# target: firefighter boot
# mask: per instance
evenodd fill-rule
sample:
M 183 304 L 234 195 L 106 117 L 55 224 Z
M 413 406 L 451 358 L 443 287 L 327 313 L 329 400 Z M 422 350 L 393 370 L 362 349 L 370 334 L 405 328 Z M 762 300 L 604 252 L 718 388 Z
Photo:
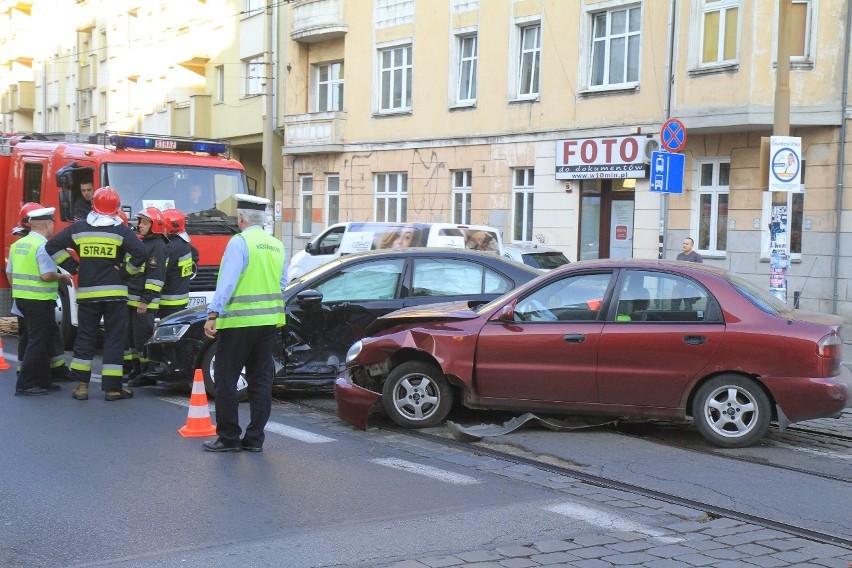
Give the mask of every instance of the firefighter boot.
M 79 400 L 88 400 L 89 397 L 88 392 L 88 383 L 82 381 L 77 383 L 77 387 L 72 392 L 72 398 Z

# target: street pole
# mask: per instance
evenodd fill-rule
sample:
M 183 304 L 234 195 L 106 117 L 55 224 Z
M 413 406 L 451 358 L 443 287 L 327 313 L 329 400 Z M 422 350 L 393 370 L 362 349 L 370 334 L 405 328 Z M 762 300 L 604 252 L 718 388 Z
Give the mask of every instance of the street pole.
M 265 11 L 265 30 L 264 47 L 265 51 L 264 64 L 264 78 L 265 82 L 264 91 L 265 115 L 263 124 L 262 149 L 262 160 L 264 171 L 264 182 L 265 196 L 270 202 L 270 206 L 274 212 L 275 201 L 272 170 L 274 166 L 273 145 L 273 124 L 274 84 L 273 79 L 274 75 L 273 46 L 273 13 L 272 0 L 267 0 Z M 274 235 L 275 221 L 267 224 L 267 231 Z
M 789 42 L 790 34 L 788 13 L 791 0 L 778 0 L 777 62 L 776 67 L 776 82 L 774 108 L 773 136 L 790 136 L 790 88 L 789 84 L 790 60 Z M 787 203 L 787 193 L 783 192 L 783 204 L 775 204 L 775 193 L 772 194 L 770 233 L 770 291 L 781 300 L 787 302 L 787 273 L 790 262 L 789 213 Z

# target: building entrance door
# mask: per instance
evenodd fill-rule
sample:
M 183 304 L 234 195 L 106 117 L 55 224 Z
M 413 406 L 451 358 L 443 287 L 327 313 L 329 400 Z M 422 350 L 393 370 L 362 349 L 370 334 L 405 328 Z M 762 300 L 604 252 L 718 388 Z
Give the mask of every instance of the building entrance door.
M 624 180 L 619 179 L 615 180 L 582 180 L 581 185 L 581 201 L 577 260 L 604 258 L 633 258 L 634 200 L 634 190 L 623 186 Z

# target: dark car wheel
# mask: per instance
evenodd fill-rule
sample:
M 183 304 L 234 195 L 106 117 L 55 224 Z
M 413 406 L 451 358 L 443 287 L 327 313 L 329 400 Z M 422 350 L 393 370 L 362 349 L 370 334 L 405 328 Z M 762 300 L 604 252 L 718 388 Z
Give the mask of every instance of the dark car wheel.
M 771 419 L 771 407 L 768 397 L 756 382 L 748 378 L 735 375 L 722 375 L 709 380 L 699 388 L 693 402 L 692 411 L 695 424 L 702 436 L 715 445 L 725 448 L 736 448 L 749 446 L 762 438 L 768 430 Z
M 66 286 L 60 286 L 58 295 L 60 303 L 62 316 L 60 328 L 63 345 L 65 350 L 73 350 L 76 338 L 77 327 L 71 323 L 71 314 L 69 293 Z
M 434 365 L 418 361 L 411 361 L 402 364 L 391 371 L 383 386 L 382 400 L 384 408 L 394 422 L 406 428 L 421 428 L 435 426 L 445 419 L 453 403 L 453 393 L 441 370 Z
M 215 398 L 215 358 L 216 346 L 214 342 L 206 348 L 201 360 L 201 368 L 203 375 L 206 392 L 210 398 Z M 238 401 L 243 402 L 248 401 L 248 395 L 247 384 L 245 376 L 245 368 L 242 368 L 237 384 Z

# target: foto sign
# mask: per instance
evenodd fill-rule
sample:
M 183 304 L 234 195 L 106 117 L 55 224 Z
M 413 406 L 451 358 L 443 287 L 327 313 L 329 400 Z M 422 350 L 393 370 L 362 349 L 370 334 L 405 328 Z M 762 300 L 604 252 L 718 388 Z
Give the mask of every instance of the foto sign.
M 645 178 L 645 146 L 650 138 L 640 135 L 634 136 L 557 140 L 555 179 Z
M 801 137 L 773 136 L 770 139 L 770 158 L 768 184 L 769 191 L 799 191 L 801 175 Z

